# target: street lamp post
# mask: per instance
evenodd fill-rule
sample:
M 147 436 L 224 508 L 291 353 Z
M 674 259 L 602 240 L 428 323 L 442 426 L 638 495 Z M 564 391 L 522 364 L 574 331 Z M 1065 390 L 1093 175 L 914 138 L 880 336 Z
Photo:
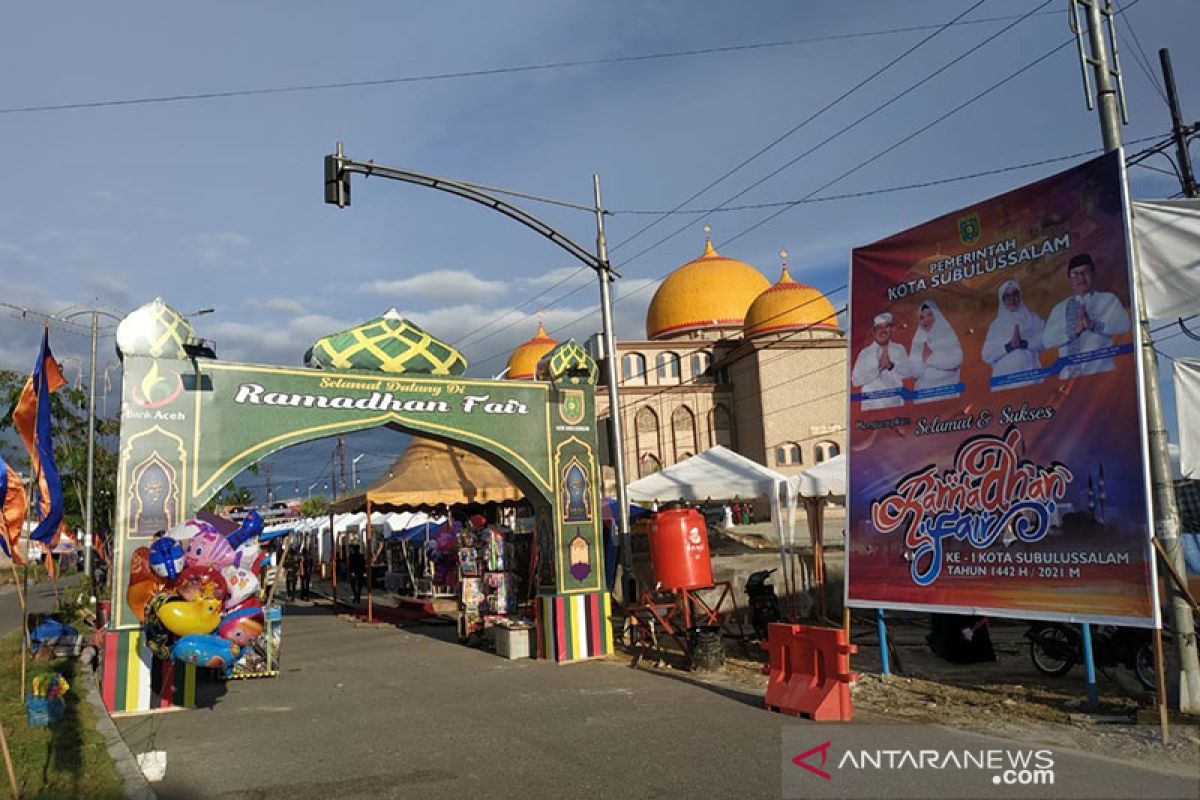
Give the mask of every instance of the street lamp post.
M 82 309 L 68 313 L 69 307 L 51 318 L 67 321 L 79 316 L 87 314 L 91 316 L 90 355 L 90 375 L 89 382 L 87 456 L 85 511 L 84 562 L 84 571 L 89 580 L 89 602 L 94 605 L 97 599 L 94 586 L 92 582 L 93 572 L 92 552 L 94 544 L 94 514 L 95 428 L 96 424 L 95 413 L 97 374 L 96 365 L 99 319 L 102 315 L 119 323 L 124 317 L 101 309 Z M 215 309 L 205 308 L 184 316 L 189 317 L 212 313 Z
M 313 490 L 320 482 L 320 480 L 309 485 L 307 491 L 307 498 L 311 499 Z
M 341 207 L 350 206 L 350 174 L 384 177 L 446 192 L 483 205 L 506 216 L 535 231 L 569 253 L 597 273 L 601 289 L 602 334 L 605 354 L 605 376 L 608 385 L 610 452 L 616 479 L 619 511 L 618 525 L 622 565 L 627 575 L 632 575 L 632 557 L 629 538 L 628 500 L 624 475 L 624 464 L 615 350 L 613 334 L 610 284 L 619 274 L 608 262 L 598 176 L 593 175 L 595 206 L 589 207 L 554 201 L 556 203 L 595 213 L 597 224 L 597 254 L 592 253 L 535 216 L 489 192 L 488 187 L 420 173 L 401 168 L 349 159 L 344 156 L 342 143 L 338 141 L 335 153 L 324 158 L 325 202 Z
M 353 488 L 357 488 L 358 484 L 358 480 L 356 474 L 356 466 L 359 460 L 360 460 L 367 454 L 361 454 L 353 458 L 351 463 L 352 479 L 351 483 Z

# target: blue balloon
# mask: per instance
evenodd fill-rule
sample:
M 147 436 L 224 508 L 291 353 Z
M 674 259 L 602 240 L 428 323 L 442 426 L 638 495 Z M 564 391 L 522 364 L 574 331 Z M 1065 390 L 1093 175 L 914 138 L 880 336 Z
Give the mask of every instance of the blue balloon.
M 259 513 L 252 509 L 243 520 L 239 528 L 235 531 L 227 536 L 227 540 L 232 547 L 236 549 L 243 543 L 252 538 L 259 536 L 263 531 L 264 523 Z
M 157 575 L 168 580 L 174 580 L 184 568 L 185 554 L 182 546 L 177 540 L 169 536 L 161 536 L 149 544 L 149 567 Z
M 199 666 L 230 670 L 237 659 L 231 642 L 218 636 L 210 634 L 192 634 L 179 639 L 171 652 L 174 660 Z

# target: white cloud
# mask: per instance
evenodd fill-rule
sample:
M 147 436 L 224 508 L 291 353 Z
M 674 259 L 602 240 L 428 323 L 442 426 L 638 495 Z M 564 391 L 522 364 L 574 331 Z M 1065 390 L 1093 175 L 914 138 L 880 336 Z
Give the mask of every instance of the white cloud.
M 189 248 L 194 259 L 200 263 L 209 265 L 220 264 L 246 264 L 246 253 L 252 244 L 250 238 L 242 234 L 234 232 L 213 232 L 194 235 L 186 238 L 185 243 Z
M 506 293 L 508 287 L 505 282 L 484 280 L 465 270 L 435 270 L 414 277 L 396 280 L 377 280 L 367 285 L 366 290 L 377 294 L 394 296 L 400 300 L 420 299 L 438 301 L 480 302 L 495 301 Z
M 305 306 L 295 299 L 287 297 L 274 297 L 260 301 L 248 301 L 248 303 L 258 308 L 263 308 L 290 313 L 304 313 L 306 310 Z
M 38 263 L 38 258 L 28 250 L 14 243 L 6 241 L 0 241 L 0 264 L 31 266 Z

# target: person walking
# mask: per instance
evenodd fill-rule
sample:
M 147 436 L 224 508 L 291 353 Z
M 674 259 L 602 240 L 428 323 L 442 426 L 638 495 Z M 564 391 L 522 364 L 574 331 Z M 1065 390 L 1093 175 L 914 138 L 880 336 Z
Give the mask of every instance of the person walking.
M 355 543 L 351 548 L 348 560 L 348 572 L 350 579 L 354 603 L 360 603 L 366 572 L 366 559 L 359 546 Z
M 311 549 L 305 545 L 300 554 L 299 563 L 300 593 L 301 599 L 306 601 L 310 599 L 310 594 L 312 575 L 314 568 L 314 561 Z
M 294 602 L 296 598 L 296 589 L 300 566 L 300 557 L 296 550 L 292 547 L 288 547 L 284 560 L 284 564 L 287 596 L 290 602 Z

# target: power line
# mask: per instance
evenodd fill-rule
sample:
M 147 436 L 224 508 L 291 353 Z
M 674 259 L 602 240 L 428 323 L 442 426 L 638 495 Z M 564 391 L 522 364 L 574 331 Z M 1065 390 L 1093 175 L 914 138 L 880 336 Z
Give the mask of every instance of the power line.
M 980 51 L 1022 22 L 1035 12 L 1049 4 L 1050 0 L 1044 0 L 1041 4 L 983 41 L 969 48 L 910 86 L 787 162 L 725 200 L 719 207 L 723 207 L 791 167 L 800 161 L 882 111 L 953 66 Z M 691 223 L 686 223 L 670 234 L 632 256 L 622 264 L 627 264 L 665 243 L 686 229 Z M 808 195 L 809 197 L 867 165 L 869 160 L 853 170 L 826 184 Z M 778 215 L 772 215 L 738 235 L 744 235 L 769 221 Z M 917 135 L 932 126 L 926 126 L 913 135 Z M 876 159 L 891 150 L 886 150 L 876 155 Z M 723 242 L 728 244 L 733 239 Z M 964 107 L 972 100 L 958 108 Z
M 901 60 L 923 46 L 951 25 L 962 22 L 964 17 L 985 1 L 980 0 L 972 6 L 948 22 L 936 27 L 933 33 L 903 52 L 900 56 L 896 57 L 832 101 L 748 157 L 713 181 L 678 204 L 671 213 L 677 212 L 680 208 L 716 186 L 757 159 L 815 119 L 888 70 Z M 611 252 L 616 252 L 669 216 L 669 214 L 663 214 L 611 248 Z M 623 262 L 628 264 L 686 229 L 686 224 L 667 236 Z M 562 302 L 582 289 L 581 285 L 552 301 L 549 305 L 554 305 Z M 728 203 L 750 190 L 748 188 L 728 199 L 721 206 Z M 496 356 L 490 356 L 481 363 L 492 360 Z M 1018 19 L 1023 19 L 1030 15 L 1026 14 Z M 899 98 L 895 98 L 882 108 Z M 760 181 L 751 187 L 759 185 Z M 1050 1 L 1046 0 L 1043 6 Z M 795 163 L 794 159 L 789 165 Z M 827 139 L 823 144 L 831 140 Z
M 873 156 L 822 185 L 801 199 L 807 200 L 833 185 L 867 166 L 955 114 L 1019 76 L 1048 58 L 1074 41 L 1073 37 L 1064 41 L 1022 67 L 948 111 L 880 151 Z M 779 209 L 726 240 L 725 243 L 735 241 L 779 216 L 796 205 L 794 204 Z M 568 328 L 598 312 L 589 310 L 567 324 L 564 328 Z M 657 283 L 651 282 L 625 296 L 638 294 L 661 282 L 661 277 Z M 651 247 L 655 247 L 686 229 L 685 225 Z M 633 257 L 637 257 L 652 249 L 647 248 Z M 478 363 L 485 363 L 497 356 L 491 356 Z M 1127 8 L 1131 7 L 1141 0 L 1135 0 Z M 962 60 L 961 56 L 954 60 Z
M 949 27 L 980 6 L 986 0 L 980 0 L 953 19 L 946 23 L 856 84 L 754 153 L 684 200 L 668 213 L 675 213 L 683 206 L 702 195 L 765 154 L 779 144 L 797 132 L 891 68 L 906 57 L 922 47 Z M 616 252 L 661 222 L 669 214 L 664 214 L 659 218 L 649 223 L 613 247 L 611 251 Z
M 1169 101 L 1157 75 L 1153 71 L 1150 65 L 1150 61 L 1143 48 L 1129 17 L 1125 16 L 1124 21 L 1136 47 L 1135 60 L 1147 77 L 1153 87 L 1165 103 L 1169 105 Z M 1119 0 L 1117 0 L 1116 5 L 1119 14 L 1123 14 Z
M 472 78 L 617 64 L 662 60 L 795 46 L 923 31 L 940 26 L 924 25 L 784 40 L 615 57 L 571 60 L 483 69 L 372 79 L 192 93 L 0 108 L 0 114 L 35 113 L 182 102 L 280 94 L 325 91 Z M 1003 21 L 1012 17 L 994 17 L 957 23 L 963 25 Z

